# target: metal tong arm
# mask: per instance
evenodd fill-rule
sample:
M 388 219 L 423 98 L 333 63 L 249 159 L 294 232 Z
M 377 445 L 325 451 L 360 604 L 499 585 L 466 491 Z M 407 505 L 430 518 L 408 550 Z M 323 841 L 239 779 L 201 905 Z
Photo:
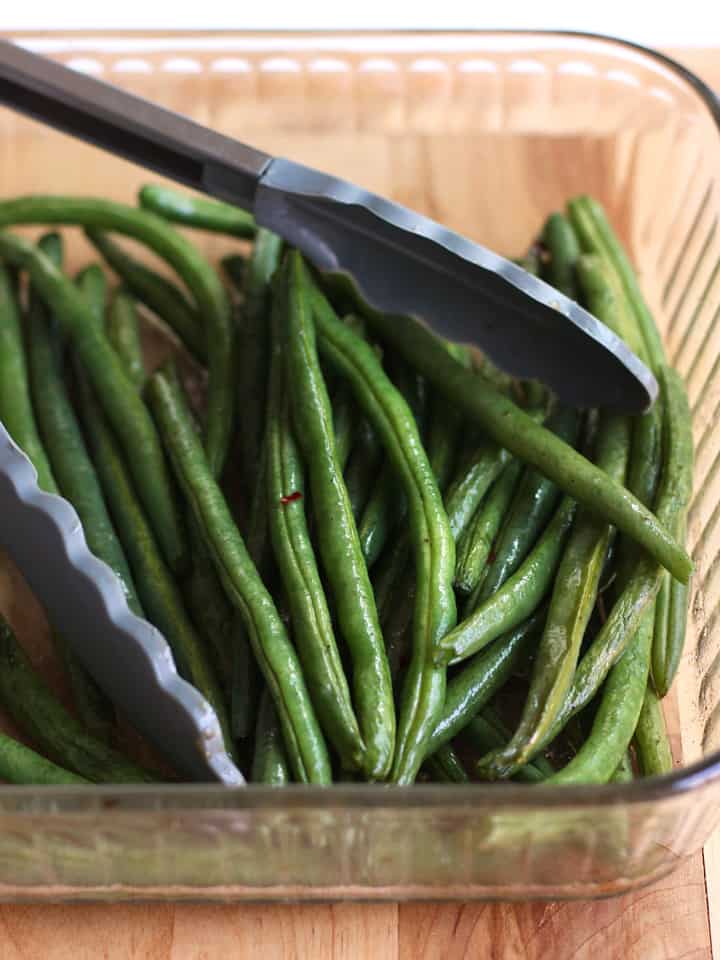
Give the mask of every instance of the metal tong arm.
M 193 188 L 226 199 L 251 211 L 258 180 L 273 158 L 269 155 L 210 130 L 186 118 L 89 76 L 79 73 L 9 42 L 0 40 L 0 102 L 58 129 Z

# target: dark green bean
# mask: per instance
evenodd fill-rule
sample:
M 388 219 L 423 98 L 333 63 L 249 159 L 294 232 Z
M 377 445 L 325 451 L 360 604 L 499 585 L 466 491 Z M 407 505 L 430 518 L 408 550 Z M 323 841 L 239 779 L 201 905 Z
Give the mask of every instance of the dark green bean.
M 81 724 L 70 715 L 50 691 L 33 667 L 6 620 L 0 614 L 0 700 L 18 726 L 59 763 L 91 781 L 100 783 L 151 782 L 153 777 L 86 731 Z
M 373 779 L 383 779 L 390 770 L 395 738 L 395 720 L 390 676 L 373 596 L 347 494 L 337 460 L 329 401 L 317 354 L 315 327 L 310 300 L 310 283 L 299 255 L 290 254 L 285 267 L 282 290 L 288 299 L 280 343 L 285 353 L 295 431 L 307 465 L 314 508 L 323 521 L 317 525 L 318 546 L 335 604 L 339 628 L 349 648 L 353 664 L 353 693 L 361 734 L 366 747 L 365 772 Z M 377 363 L 369 347 L 338 320 L 338 327 L 354 340 L 362 343 Z
M 34 407 L 44 442 L 60 492 L 72 503 L 80 518 L 87 543 L 91 551 L 111 568 L 119 578 L 131 609 L 141 617 L 142 610 L 123 549 L 109 515 L 99 482 L 63 381 L 61 347 L 56 330 L 49 327 L 55 322 L 47 318 L 44 311 L 35 305 L 29 313 L 29 354 Z
M 635 749 L 641 775 L 646 777 L 661 775 L 671 772 L 673 768 L 673 759 L 660 700 L 654 690 L 649 685 L 645 691 L 643 703 L 635 730 Z
M 648 681 L 653 622 L 651 612 L 643 617 L 640 626 L 620 660 L 612 667 L 605 682 L 590 733 L 580 750 L 565 767 L 546 780 L 547 784 L 607 783 L 614 774 L 624 757 L 637 725 Z
M 80 410 L 98 474 L 119 535 L 130 563 L 143 606 L 149 619 L 161 630 L 172 650 L 180 673 L 203 694 L 216 712 L 224 735 L 226 748 L 231 755 L 233 751 L 228 718 L 217 679 L 201 642 L 186 612 L 181 594 L 159 550 L 154 536 L 135 494 L 129 474 L 90 386 L 82 372 L 78 370 L 77 381 Z
M 258 470 L 265 419 L 265 409 L 269 364 L 269 321 L 271 282 L 279 264 L 283 245 L 280 237 L 264 229 L 259 229 L 244 275 L 244 302 L 240 311 L 239 350 L 237 378 L 240 452 L 246 491 L 253 491 Z
M 528 468 L 524 472 L 496 542 L 493 559 L 488 568 L 478 595 L 478 607 L 495 594 L 507 580 L 518 569 L 544 529 L 559 499 L 559 492 L 556 484 L 537 471 Z M 554 434 L 571 444 L 576 439 L 579 427 L 578 411 L 561 408 L 551 415 L 547 423 L 548 429 Z
M 541 237 L 545 255 L 543 259 L 541 273 L 543 278 L 560 292 L 573 299 L 577 299 L 577 285 L 575 275 L 575 266 L 581 251 L 575 231 L 569 221 L 561 213 L 554 213 L 546 220 Z
M 398 475 L 391 461 L 387 459 L 383 464 L 376 483 L 370 495 L 358 524 L 358 533 L 363 554 L 368 570 L 374 565 L 394 528 L 402 523 L 407 513 L 407 504 Z M 425 397 L 424 384 L 405 364 L 395 358 L 390 365 L 392 381 L 406 401 L 419 426 L 424 419 Z
M 244 289 L 245 278 L 245 274 L 247 267 L 247 260 L 245 256 L 236 253 L 225 256 L 221 260 L 221 265 L 228 279 L 234 288 L 239 292 Z
M 180 484 L 193 510 L 228 596 L 242 617 L 255 655 L 272 695 L 282 728 L 287 751 L 297 779 L 303 782 L 330 783 L 331 773 L 327 750 L 314 713 L 298 660 L 270 594 L 263 584 L 234 523 L 222 493 L 214 480 L 181 394 L 171 376 L 156 372 L 149 382 L 149 394 Z
M 634 539 L 682 582 L 687 582 L 692 570 L 692 561 L 651 512 L 621 486 L 612 482 L 595 466 L 550 431 L 537 424 L 523 411 L 480 378 L 466 370 L 450 356 L 441 342 L 428 330 L 411 318 L 395 317 L 389 318 L 367 312 L 367 318 L 373 330 L 384 340 L 388 342 L 453 404 L 463 411 L 468 418 L 482 427 L 491 438 L 555 482 L 563 491 Z
M 107 326 L 107 337 L 123 364 L 127 375 L 138 390 L 143 388 L 146 378 L 140 335 L 139 320 L 133 299 L 121 289 L 114 297 L 109 310 Z
M 246 238 L 252 238 L 256 231 L 255 221 L 252 215 L 236 206 L 202 196 L 191 195 L 162 185 L 145 185 L 139 192 L 138 197 L 140 205 L 167 220 L 190 227 Z
M 456 543 L 460 541 L 487 492 L 513 458 L 509 453 L 492 442 L 485 440 L 476 447 L 458 470 L 445 495 L 445 505 L 451 527 Z
M 197 311 L 190 303 L 181 289 L 172 282 L 129 255 L 104 232 L 97 229 L 87 229 L 85 233 L 88 239 L 118 275 L 130 293 L 146 306 L 175 333 L 181 342 L 199 361 L 204 362 L 207 356 L 205 337 Z
M 70 335 L 106 414 L 124 448 L 141 497 L 151 519 L 169 565 L 176 571 L 183 570 L 187 561 L 184 533 L 159 439 L 150 415 L 128 380 L 121 362 L 97 325 L 81 294 L 45 255 L 20 238 L 2 232 L 0 236 L 0 254 L 19 262 L 29 270 L 32 282 L 66 332 Z
M 0 419 L 14 441 L 26 454 L 36 470 L 40 487 L 48 493 L 58 493 L 56 483 L 36 425 L 30 393 L 30 388 L 18 308 L 10 283 L 6 267 L 0 261 Z
M 482 756 L 493 750 L 502 749 L 508 741 L 509 735 L 505 736 L 498 730 L 496 726 L 481 713 L 474 718 L 463 730 L 463 739 Z M 512 778 L 520 781 L 530 783 L 542 782 L 545 778 L 545 774 L 540 771 L 534 764 L 527 764 L 516 771 Z
M 276 786 L 286 785 L 290 780 L 289 769 L 282 738 L 282 733 L 270 692 L 266 687 L 261 697 L 255 734 L 255 745 L 250 778 L 252 782 Z
M 526 559 L 502 587 L 480 604 L 473 614 L 443 637 L 437 648 L 436 664 L 455 664 L 478 652 L 498 637 L 512 629 L 531 615 L 540 604 L 555 578 L 555 574 L 563 554 L 564 545 L 575 515 L 576 503 L 566 496 L 562 501 L 546 530 Z
M 294 642 L 299 654 L 310 696 L 327 739 L 334 745 L 346 769 L 362 767 L 364 747 L 335 638 L 333 625 L 306 520 L 305 505 L 304 468 L 290 422 L 289 393 L 285 383 L 282 330 L 282 303 L 279 297 L 272 311 L 272 345 L 266 438 L 268 453 L 267 486 L 268 517 L 275 560 L 280 573 L 291 618 Z
M 544 631 L 534 662 L 530 685 L 520 721 L 512 738 L 497 755 L 484 758 L 481 763 L 484 770 L 502 769 L 506 764 L 525 763 L 555 723 L 572 682 L 583 638 L 596 602 L 604 562 L 612 535 L 612 528 L 604 521 L 585 511 L 580 511 L 559 566 Z M 625 476 L 630 440 L 628 419 L 620 415 L 607 415 L 600 423 L 596 444 L 596 463 L 617 481 L 621 483 Z
M 450 744 L 445 744 L 425 761 L 425 766 L 433 779 L 440 782 L 461 783 L 469 783 L 469 778 L 460 758 Z
M 622 759 L 613 773 L 608 782 L 619 784 L 632 782 L 634 779 L 634 774 L 631 754 L 629 749 L 624 752 Z
M 0 778 L 9 783 L 21 785 L 46 785 L 89 784 L 89 780 L 53 763 L 23 744 L 4 734 L 0 734 Z
M 362 418 L 358 426 L 358 430 L 353 447 L 344 476 L 354 518 L 359 521 L 366 506 L 379 470 L 382 459 L 382 448 L 377 436 L 366 420 Z
M 146 211 L 104 199 L 34 195 L 0 202 L 0 226 L 24 223 L 65 223 L 112 231 L 131 236 L 149 247 L 173 267 L 193 296 L 199 313 L 207 325 L 206 343 L 208 350 L 208 390 L 205 444 L 214 475 L 218 477 L 224 465 L 234 418 L 234 388 L 235 380 L 234 331 L 229 300 L 220 279 L 195 246 L 165 221 Z M 147 459 L 136 449 L 129 455 L 134 461 L 141 462 Z M 156 481 L 157 495 L 164 496 L 164 491 Z
M 394 782 L 411 783 L 426 753 L 426 744 L 441 710 L 445 692 L 445 672 L 433 663 L 439 640 L 455 624 L 456 610 L 452 582 L 454 566 L 454 543 L 440 493 L 421 442 L 417 424 L 410 408 L 388 379 L 371 348 L 351 331 L 338 322 L 325 298 L 315 288 L 314 309 L 321 353 L 351 381 L 357 401 L 380 436 L 387 454 L 401 479 L 407 501 L 416 568 L 416 596 L 413 623 L 412 657 L 405 677 L 401 700 L 397 747 L 391 775 Z
M 541 609 L 523 624 L 496 640 L 494 644 L 473 657 L 449 680 L 443 710 L 428 744 L 428 754 L 433 753 L 439 746 L 452 740 L 507 682 L 521 659 L 529 652 L 543 625 L 546 611 Z
M 472 594 L 479 587 L 482 578 L 486 572 L 493 545 L 512 501 L 522 469 L 521 463 L 513 458 L 493 484 L 485 500 L 480 504 L 471 522 L 458 543 L 454 584 L 457 591 L 462 594 Z M 477 595 L 471 601 L 471 613 L 477 605 Z
M 91 264 L 78 272 L 74 281 L 83 294 L 88 305 L 92 312 L 97 324 L 102 328 L 105 323 L 105 317 L 107 293 L 107 279 L 104 272 L 99 264 Z M 43 237 L 38 244 L 41 250 L 50 255 L 50 251 L 43 245 Z M 52 233 L 46 235 L 47 238 L 60 236 Z M 63 266 L 59 260 L 54 260 L 58 267 Z
M 660 697 L 666 696 L 670 689 L 680 664 L 685 641 L 688 613 L 689 587 L 666 575 L 665 582 L 667 590 L 667 602 L 665 618 L 660 630 L 656 629 L 653 643 L 652 664 L 651 671 L 654 688 Z M 683 516 L 679 525 L 679 541 L 685 543 L 685 527 L 686 521 Z
M 372 584 L 380 623 L 384 628 L 389 614 L 399 599 L 405 603 L 405 596 L 396 593 L 398 579 L 406 570 L 410 554 L 409 541 L 407 536 L 401 535 L 387 546 L 373 572 Z
M 337 458 L 341 471 L 345 470 L 352 446 L 355 422 L 355 418 L 351 394 L 342 386 L 337 389 L 332 397 L 333 427 L 335 433 Z

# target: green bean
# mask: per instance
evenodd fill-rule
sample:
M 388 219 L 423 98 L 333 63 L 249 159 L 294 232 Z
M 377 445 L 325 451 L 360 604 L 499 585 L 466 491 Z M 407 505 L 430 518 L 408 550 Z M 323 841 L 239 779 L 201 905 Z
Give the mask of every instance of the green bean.
M 231 725 L 234 736 L 242 741 L 252 736 L 252 722 L 255 712 L 258 689 L 257 666 L 242 619 L 236 614 L 232 627 L 233 670 L 231 692 Z
M 488 436 L 555 482 L 563 491 L 634 539 L 681 582 L 687 582 L 692 570 L 692 561 L 654 515 L 620 485 L 612 482 L 597 467 L 559 438 L 538 424 L 508 399 L 457 363 L 433 334 L 412 318 L 394 316 L 390 318 L 368 312 L 366 318 L 379 337 L 388 342 L 454 405 L 485 430 Z
M 444 707 L 428 744 L 427 753 L 431 754 L 441 745 L 452 740 L 507 682 L 521 659 L 528 653 L 544 622 L 545 610 L 540 610 L 525 622 L 497 640 L 494 644 L 473 657 L 448 682 Z
M 566 496 L 562 501 L 546 530 L 526 559 L 502 587 L 480 604 L 473 614 L 444 636 L 438 646 L 435 657 L 438 665 L 455 664 L 478 652 L 504 633 L 512 629 L 532 614 L 539 605 L 553 581 L 563 554 L 564 545 L 575 515 L 576 503 Z
M 213 477 L 181 395 L 171 377 L 157 372 L 148 383 L 149 395 L 180 484 L 191 506 L 229 598 L 242 617 L 255 655 L 272 695 L 282 729 L 287 751 L 297 779 L 303 782 L 330 783 L 331 773 L 327 750 L 314 713 L 298 660 L 273 601 L 262 582 L 233 521 L 226 502 Z
M 219 475 L 224 464 L 234 417 L 233 387 L 235 380 L 234 334 L 229 300 L 219 278 L 195 246 L 165 221 L 149 212 L 108 200 L 91 198 L 40 196 L 36 195 L 0 202 L 0 226 L 24 223 L 68 223 L 126 234 L 143 243 L 168 262 L 176 271 L 193 296 L 199 313 L 207 324 L 208 372 L 208 390 L 205 444 L 214 475 Z M 133 461 L 141 462 L 147 459 L 136 449 L 129 455 Z M 159 496 L 164 496 L 164 489 L 155 481 Z M 122 431 L 113 423 L 121 436 Z
M 632 757 L 629 749 L 625 751 L 620 762 L 610 778 L 608 782 L 620 784 L 634 781 L 634 774 L 632 762 Z
M 114 437 L 98 406 L 90 385 L 82 372 L 77 370 L 77 381 L 80 411 L 93 455 L 95 466 L 119 535 L 127 554 L 143 606 L 149 619 L 164 635 L 173 653 L 180 673 L 202 693 L 216 712 L 229 754 L 233 752 L 228 719 L 217 679 L 200 640 L 186 612 L 181 594 L 162 556 L 152 530 L 135 495 L 130 476 L 117 447 Z
M 314 309 L 321 352 L 351 381 L 357 401 L 380 436 L 387 455 L 401 478 L 408 507 L 416 568 L 416 590 L 411 661 L 404 680 L 396 749 L 391 776 L 394 782 L 411 783 L 426 753 L 426 744 L 442 708 L 445 692 L 445 671 L 433 662 L 440 638 L 455 624 L 456 612 L 452 581 L 454 566 L 454 544 L 439 490 L 422 445 L 417 424 L 407 403 L 390 382 L 369 346 L 337 321 L 326 299 L 315 288 Z M 302 260 L 294 261 L 302 268 Z
M 282 739 L 282 733 L 269 689 L 265 688 L 261 697 L 255 736 L 255 745 L 250 778 L 252 782 L 276 786 L 286 785 L 290 780 L 288 764 Z
M 137 614 L 142 617 L 142 610 L 125 555 L 109 515 L 101 488 L 62 378 L 61 345 L 43 309 L 31 308 L 29 320 L 29 356 L 34 405 L 44 444 L 60 491 L 74 506 L 82 523 L 86 541 L 92 553 L 105 562 L 118 577 L 130 607 Z
M 107 279 L 103 270 L 98 264 L 91 264 L 84 268 L 76 275 L 75 282 L 77 286 L 82 292 L 88 305 L 93 313 L 95 320 L 100 328 L 105 324 L 105 316 L 107 293 Z M 44 252 L 49 253 L 48 249 L 43 247 L 42 237 L 38 245 Z M 50 233 L 46 237 L 53 237 L 59 235 Z M 55 260 L 56 266 L 61 267 L 61 263 Z
M 341 386 L 332 397 L 333 427 L 335 433 L 337 458 L 341 471 L 345 470 L 351 450 L 354 430 L 354 413 L 351 395 L 348 390 Z
M 261 228 L 258 232 L 244 275 L 244 302 L 240 312 L 239 355 L 237 376 L 238 390 L 238 409 L 241 459 L 247 492 L 253 490 L 258 469 L 265 418 L 265 403 L 268 377 L 270 348 L 268 332 L 269 324 L 271 281 L 279 265 L 283 246 L 281 237 Z
M 542 266 L 542 277 L 560 292 L 573 299 L 577 299 L 577 285 L 575 277 L 575 268 L 580 252 L 579 242 L 572 225 L 561 213 L 554 213 L 547 220 L 542 231 L 541 240 L 547 254 Z
M 445 402 L 441 397 L 433 396 L 430 401 L 430 412 L 426 445 L 430 464 L 440 489 L 444 491 L 450 481 L 459 450 L 462 427 L 462 419 L 457 412 L 448 408 Z
M 205 197 L 193 195 L 160 185 L 145 185 L 139 192 L 138 197 L 140 205 L 167 220 L 190 227 L 246 238 L 252 238 L 256 231 L 255 221 L 252 215 L 233 205 Z
M 546 780 L 548 784 L 606 783 L 610 780 L 625 755 L 637 725 L 647 684 L 652 640 L 652 616 L 646 614 L 623 656 L 611 669 L 605 682 L 589 736 L 579 751 L 565 767 Z
M 345 482 L 354 518 L 359 521 L 367 503 L 382 460 L 382 449 L 376 434 L 364 418 L 360 418 L 354 445 L 344 475 Z
M 40 487 L 48 493 L 57 493 L 57 486 L 36 425 L 30 394 L 30 387 L 18 308 L 11 287 L 6 267 L 0 261 L 0 419 L 14 441 L 29 458 L 36 471 Z
M 469 783 L 469 778 L 460 758 L 450 744 L 445 744 L 434 754 L 425 761 L 425 765 L 434 780 L 441 782 L 462 783 Z
M 205 337 L 198 313 L 178 286 L 127 253 L 102 230 L 89 228 L 85 232 L 88 239 L 118 275 L 130 293 L 146 306 L 175 333 L 186 349 L 202 363 L 207 357 Z
M 287 302 L 280 342 L 285 354 L 295 432 L 306 463 L 314 507 L 323 522 L 317 525 L 318 547 L 335 604 L 339 628 L 349 648 L 353 664 L 353 693 L 361 734 L 366 747 L 364 772 L 373 779 L 383 779 L 390 770 L 395 738 L 395 720 L 390 676 L 373 596 L 347 494 L 337 460 L 329 399 L 317 356 L 316 335 L 309 295 L 310 284 L 298 255 L 290 254 L 284 268 L 282 292 Z M 364 343 L 338 320 L 338 327 L 354 340 Z
M 671 772 L 673 768 L 672 752 L 668 738 L 660 699 L 651 687 L 647 685 L 642 706 L 635 730 L 635 746 L 639 769 L 642 776 L 656 776 Z
M 134 302 L 128 294 L 120 289 L 113 298 L 108 315 L 107 336 L 116 353 L 120 357 L 127 375 L 136 388 L 142 390 L 146 380 L 146 374 L 140 337 L 139 322 Z
M 458 543 L 454 583 L 456 590 L 462 594 L 472 594 L 478 587 L 486 571 L 492 548 L 512 500 L 522 469 L 520 462 L 512 459 L 491 487 L 486 499 L 479 506 L 471 522 Z M 472 600 L 472 610 L 477 606 L 477 596 Z
M 620 283 L 635 320 L 635 328 L 639 331 L 645 354 L 654 370 L 666 363 L 660 336 L 651 314 L 644 301 L 632 267 L 619 241 L 615 235 L 600 205 L 591 198 L 580 196 L 568 202 L 568 215 L 583 248 L 586 252 L 598 254 L 611 266 Z M 639 352 L 636 348 L 637 338 L 628 339 L 632 349 Z
M 660 697 L 667 696 L 678 669 L 683 651 L 687 624 L 689 589 L 687 585 L 682 584 L 666 575 L 664 585 L 667 591 L 664 623 L 656 625 L 653 647 L 651 673 L 655 689 Z M 680 543 L 685 541 L 685 518 L 683 517 L 679 526 L 680 532 Z
M 404 596 L 395 592 L 399 578 L 406 570 L 409 558 L 409 541 L 407 536 L 398 536 L 394 541 L 388 544 L 373 572 L 372 584 L 380 623 L 384 627 L 390 612 L 398 601 L 398 595 L 404 600 Z
M 507 764 L 524 764 L 534 752 L 535 745 L 544 740 L 561 709 L 573 679 L 583 637 L 596 602 L 604 561 L 612 536 L 612 528 L 604 521 L 585 511 L 580 511 L 559 566 L 544 631 L 534 662 L 530 685 L 520 721 L 512 738 L 499 753 L 482 759 L 483 769 L 501 769 Z M 629 449 L 629 420 L 622 415 L 607 415 L 600 424 L 596 444 L 597 464 L 619 483 L 624 479 Z
M 368 569 L 373 566 L 383 549 L 394 527 L 402 523 L 407 513 L 407 502 L 395 469 L 391 460 L 385 459 L 376 483 L 365 506 L 357 528 L 363 555 Z M 422 423 L 424 416 L 425 397 L 423 383 L 407 366 L 395 358 L 390 365 L 392 381 L 406 401 L 418 424 Z
M 592 701 L 612 668 L 620 659 L 642 625 L 652 633 L 652 619 L 649 615 L 660 587 L 662 568 L 648 554 L 641 554 L 627 579 L 621 582 L 621 590 L 604 624 L 580 660 L 568 695 L 559 713 L 553 728 L 538 748 L 546 746 L 571 719 Z M 687 402 L 681 381 L 673 370 L 664 367 L 659 370 L 660 385 L 666 402 L 664 411 L 665 455 L 656 500 L 657 520 L 668 529 L 674 529 L 678 519 L 686 507 L 691 491 L 692 436 L 683 426 Z
M 505 736 L 481 713 L 472 720 L 465 728 L 463 732 L 463 738 L 477 751 L 483 755 L 493 750 L 502 749 L 510 738 Z M 542 782 L 546 776 L 533 764 L 528 764 L 519 768 L 512 778 L 524 782 L 533 783 Z
M 89 780 L 53 763 L 23 744 L 0 732 L 0 778 L 9 783 L 23 785 L 44 785 L 89 784 Z
M 236 253 L 225 256 L 221 260 L 221 265 L 227 277 L 233 286 L 238 291 L 244 290 L 245 274 L 247 267 L 247 260 L 245 256 Z
M 492 442 L 484 440 L 471 453 L 456 473 L 445 495 L 445 505 L 454 538 L 457 544 L 466 531 L 487 492 L 513 458 L 509 453 Z
M 537 471 L 526 469 L 520 481 L 508 513 L 498 536 L 493 558 L 488 568 L 478 595 L 478 606 L 494 595 L 519 567 L 545 527 L 559 499 L 559 492 L 555 484 Z M 567 442 L 572 442 L 576 439 L 579 426 L 579 419 L 577 411 L 561 408 L 551 415 L 547 424 L 549 430 Z
M 133 612 L 140 612 L 128 567 L 108 515 L 96 477 L 62 379 L 62 350 L 56 320 L 48 316 L 35 290 L 31 286 L 28 325 L 29 366 L 32 398 L 43 443 L 61 493 L 74 504 L 83 524 L 86 541 L 93 553 L 108 564 L 118 576 Z M 53 641 L 65 668 L 77 713 L 87 730 L 103 742 L 110 742 L 113 733 L 114 715 L 113 707 L 80 661 L 66 638 L 54 632 Z M 102 313 L 105 297 L 105 278 L 100 269 L 88 268 L 80 274 L 80 281 L 89 291 L 98 312 Z M 58 268 L 62 267 L 63 252 L 62 241 L 57 232 L 42 236 L 37 246 Z
M 0 614 L 0 700 L 18 726 L 46 751 L 57 763 L 74 771 L 91 782 L 126 783 L 152 782 L 153 777 L 86 731 L 81 724 L 70 715 L 50 691 L 33 667 L 6 620 Z
M 62 327 L 72 338 L 79 356 L 90 377 L 104 410 L 124 448 L 141 496 L 163 548 L 168 564 L 176 571 L 182 570 L 186 562 L 186 551 L 182 526 L 157 432 L 146 408 L 128 381 L 121 362 L 94 320 L 81 294 L 45 255 L 20 238 L 2 233 L 0 237 L 0 253 L 26 266 L 30 272 L 32 282 L 55 315 Z
M 345 767 L 349 770 L 363 765 L 364 746 L 353 710 L 350 693 L 335 639 L 333 626 L 306 521 L 303 465 L 290 422 L 289 395 L 285 382 L 283 358 L 281 303 L 278 297 L 272 312 L 272 346 L 266 439 L 268 451 L 267 494 L 269 524 L 275 560 L 280 572 L 291 617 L 294 643 L 298 651 L 309 692 L 325 735 L 335 747 Z

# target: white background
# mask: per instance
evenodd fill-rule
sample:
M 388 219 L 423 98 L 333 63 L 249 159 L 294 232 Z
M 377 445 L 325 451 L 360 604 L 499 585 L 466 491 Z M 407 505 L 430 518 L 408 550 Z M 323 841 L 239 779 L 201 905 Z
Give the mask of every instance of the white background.
M 575 0 L 435 0 L 363 0 L 358 4 L 342 0 L 265 0 L 261 3 L 244 0 L 0 0 L 0 31 L 66 29 L 177 29 L 380 28 L 559 28 L 612 34 L 644 44 L 663 46 L 720 46 L 720 10 L 716 0 Z

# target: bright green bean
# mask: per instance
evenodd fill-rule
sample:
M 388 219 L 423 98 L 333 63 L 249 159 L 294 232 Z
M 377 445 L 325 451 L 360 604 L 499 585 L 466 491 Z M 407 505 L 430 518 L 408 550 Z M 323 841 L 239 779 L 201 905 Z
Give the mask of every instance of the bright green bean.
M 156 372 L 149 382 L 149 394 L 180 484 L 192 508 L 227 594 L 242 617 L 255 655 L 271 693 L 282 728 L 287 751 L 297 779 L 303 782 L 327 784 L 332 780 L 328 755 L 295 652 L 288 639 L 285 628 L 269 593 L 263 584 L 234 523 L 224 498 L 213 477 L 182 396 L 171 376 Z
M 104 199 L 34 195 L 0 202 L 0 226 L 24 223 L 64 223 L 112 231 L 131 236 L 149 247 L 173 267 L 193 296 L 199 313 L 207 324 L 206 341 L 208 352 L 208 392 L 205 443 L 214 475 L 219 476 L 225 461 L 234 417 L 233 390 L 235 379 L 234 333 L 229 300 L 219 278 L 196 247 L 165 221 L 146 211 Z M 139 461 L 146 459 L 136 450 L 130 456 Z
M 121 289 L 113 298 L 108 314 L 107 333 L 109 341 L 122 362 L 127 375 L 137 389 L 142 389 L 146 380 L 146 376 L 140 336 L 139 320 L 133 299 Z
M 660 700 L 652 687 L 648 686 L 645 691 L 644 699 L 635 730 L 635 746 L 639 769 L 642 776 L 656 776 L 671 772 L 673 768 L 673 759 Z
M 250 778 L 252 782 L 282 787 L 290 781 L 288 763 L 282 739 L 282 733 L 269 689 L 265 688 L 261 697 L 255 734 L 255 745 Z
M 255 221 L 251 214 L 233 205 L 202 196 L 193 195 L 160 185 L 146 185 L 139 190 L 138 198 L 140 205 L 167 220 L 189 227 L 212 231 L 244 238 L 252 238 L 256 231 Z

